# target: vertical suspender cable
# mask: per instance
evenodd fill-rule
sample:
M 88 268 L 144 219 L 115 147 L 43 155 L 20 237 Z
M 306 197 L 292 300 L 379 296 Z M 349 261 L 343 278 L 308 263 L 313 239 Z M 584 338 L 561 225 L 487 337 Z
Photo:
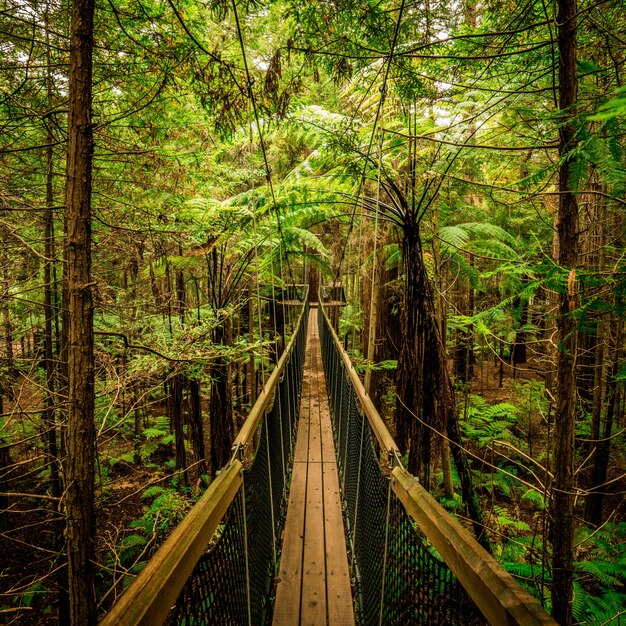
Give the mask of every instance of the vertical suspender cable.
M 367 363 L 367 367 L 364 384 L 367 395 L 370 395 L 373 362 L 375 358 L 375 342 L 372 338 L 372 333 L 376 333 L 376 329 L 377 313 L 375 316 L 375 304 L 374 299 L 377 264 L 377 253 L 379 218 L 380 186 L 383 142 L 383 135 L 381 132 L 381 138 L 379 147 L 378 170 L 377 177 L 376 200 L 374 242 L 374 246 L 372 264 L 372 273 L 370 297 L 369 314 L 368 344 L 366 353 Z
M 352 538 L 355 548 L 352 554 L 352 568 L 354 568 L 354 563 L 356 556 L 356 546 L 357 524 L 359 505 L 360 485 L 362 465 L 364 441 L 364 434 L 366 426 L 366 418 L 364 412 L 361 417 L 361 437 L 359 451 L 359 459 L 357 475 L 355 509 L 353 525 Z
M 264 418 L 265 433 L 267 448 L 267 462 L 269 486 L 270 509 L 271 513 L 272 538 L 273 558 L 273 571 L 276 572 L 277 554 L 275 521 L 274 507 L 273 490 L 271 464 L 270 446 L 268 430 L 268 425 L 267 414 Z
M 267 182 L 269 189 L 273 207 L 276 213 L 277 225 L 281 241 L 281 245 L 284 245 L 284 239 L 282 225 L 271 179 L 271 172 L 268 161 L 267 154 L 254 94 L 251 77 L 248 64 L 242 32 L 239 19 L 236 0 L 232 0 L 232 6 L 246 76 L 248 95 L 252 104 L 254 116 L 264 161 Z M 272 296 L 274 311 L 274 333 L 276 338 L 276 314 L 274 284 L 273 259 L 270 255 L 272 265 L 271 269 L 272 273 Z M 281 433 L 281 451 L 283 446 L 282 431 L 282 412 L 280 400 L 279 401 L 279 414 Z M 283 477 L 283 481 L 285 484 L 284 449 L 283 451 L 282 469 Z M 292 274 L 288 258 L 287 257 L 288 266 L 292 284 L 295 284 Z M 270 476 L 270 491 L 271 489 L 271 474 Z M 282 262 L 281 264 L 281 274 L 282 272 Z
M 392 479 L 390 476 L 389 481 L 387 504 L 387 508 L 385 528 L 385 539 L 384 546 L 383 565 L 381 585 L 380 607 L 379 616 L 379 626 L 383 626 L 384 606 L 384 595 L 385 591 L 386 575 L 388 551 L 388 546 L 390 522 L 391 483 Z
M 245 493 L 245 480 L 242 480 L 242 491 L 243 519 L 244 527 L 244 547 L 245 569 L 246 582 L 247 604 L 248 626 L 252 626 L 251 599 L 250 581 L 249 562 L 248 537 L 247 528 L 246 500 Z

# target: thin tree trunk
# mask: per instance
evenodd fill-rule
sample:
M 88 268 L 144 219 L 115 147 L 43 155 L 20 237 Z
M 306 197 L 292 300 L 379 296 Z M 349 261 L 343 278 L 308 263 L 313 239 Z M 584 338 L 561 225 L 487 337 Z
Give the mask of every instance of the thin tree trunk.
M 234 430 L 232 392 L 230 377 L 230 366 L 224 357 L 219 357 L 214 362 L 211 374 L 212 381 L 210 400 L 211 464 L 211 468 L 213 476 L 230 460 L 232 443 L 234 438 Z M 227 327 L 231 320 L 225 319 L 223 328 L 216 329 L 215 342 L 228 344 L 230 334 Z
M 594 525 L 601 524 L 605 485 L 607 476 L 610 453 L 611 436 L 615 417 L 618 392 L 618 382 L 616 378 L 622 356 L 621 346 L 622 342 L 622 323 L 616 319 L 615 323 L 616 329 L 614 334 L 613 357 L 607 383 L 606 415 L 602 432 L 598 427 L 598 432 L 593 465 L 589 483 L 590 492 L 586 501 L 585 520 L 589 523 Z
M 5 470 L 11 463 L 9 451 L 9 446 L 5 445 L 5 439 L 0 438 L 0 531 L 5 531 L 9 529 L 9 518 L 8 513 L 9 503 L 9 499 L 5 492 L 9 491 L 8 487 Z
M 376 362 L 377 333 L 378 329 L 378 322 L 380 303 L 379 301 L 382 277 L 384 266 L 384 258 L 381 254 L 379 259 L 375 258 L 373 261 L 373 274 L 371 284 L 371 303 L 367 303 L 368 309 L 371 309 L 371 318 L 369 321 L 369 328 L 367 346 L 367 359 L 369 367 L 366 371 L 364 382 L 365 392 L 371 396 L 375 396 L 375 389 L 374 385 L 375 379 L 374 373 L 371 368 Z
M 2 259 L 2 306 L 5 349 L 6 379 L 4 392 L 10 401 L 14 399 L 12 383 L 17 374 L 13 349 L 13 328 L 11 320 L 10 301 L 10 279 L 9 262 L 6 240 L 3 236 Z
M 248 366 L 248 373 L 246 378 L 248 395 L 248 401 L 252 406 L 256 400 L 257 392 L 256 383 L 255 360 L 254 354 L 251 350 L 249 357 Z M 248 300 L 248 340 L 251 346 L 254 341 L 254 323 L 255 307 L 250 289 Z
M 94 391 L 94 349 L 91 265 L 91 194 L 93 143 L 92 110 L 92 63 L 94 0 L 74 0 L 72 8 L 70 54 L 67 177 L 65 219 L 66 242 L 65 249 L 65 282 L 68 297 L 66 303 L 69 326 L 66 333 L 67 344 L 68 400 L 67 453 L 65 506 L 70 606 L 70 621 L 73 626 L 90 626 L 96 622 L 95 577 L 95 513 L 94 508 L 95 458 Z
M 557 231 L 558 235 L 558 264 L 570 274 L 566 286 L 559 296 L 559 307 L 557 321 L 559 347 L 557 362 L 557 399 L 555 419 L 555 457 L 554 482 L 551 505 L 553 561 L 552 615 L 562 626 L 569 626 L 572 622 L 573 574 L 572 568 L 573 552 L 575 473 L 574 475 L 575 409 L 576 386 L 575 381 L 575 366 L 577 350 L 577 334 L 575 321 L 572 315 L 576 307 L 576 267 L 578 260 L 578 208 L 576 195 L 570 187 L 570 179 L 573 165 L 570 153 L 576 148 L 576 128 L 572 120 L 577 100 L 576 0 L 558 0 L 559 98 L 559 107 L 564 118 L 559 130 L 560 143 L 559 151 L 562 161 L 559 173 L 560 190 Z
M 175 438 L 175 456 L 176 470 L 181 474 L 182 482 L 186 485 L 189 483 L 187 469 L 185 446 L 184 429 L 183 396 L 185 385 L 185 377 L 181 374 L 174 374 L 170 379 L 168 384 L 170 417 L 170 430 L 174 432 Z
M 58 441 L 58 430 L 56 408 L 56 369 L 54 359 L 54 347 L 56 343 L 53 326 L 58 329 L 58 314 L 56 303 L 54 260 L 56 253 L 53 210 L 54 202 L 54 155 L 53 151 L 54 139 L 50 126 L 48 126 L 46 156 L 47 169 L 46 176 L 46 206 L 47 210 L 44 214 L 44 254 L 46 258 L 44 265 L 44 354 L 45 374 L 44 419 L 47 430 L 47 450 L 50 467 L 50 490 L 53 497 L 60 498 L 62 491 L 60 471 L 60 459 Z M 56 576 L 59 623 L 68 623 L 70 618 L 67 565 L 63 551 L 65 536 L 65 520 L 61 517 L 54 523 L 53 536 L 53 544 L 55 549 L 60 551 Z M 48 103 L 51 107 L 53 99 L 50 51 L 49 45 L 46 49 L 46 55 L 48 68 L 46 76 Z M 49 38 L 49 3 L 45 12 L 46 38 Z
M 197 380 L 189 380 L 190 405 L 189 422 L 190 425 L 192 445 L 197 466 L 198 477 L 207 473 L 206 455 L 205 451 L 204 438 L 203 420 L 201 404 L 200 386 Z

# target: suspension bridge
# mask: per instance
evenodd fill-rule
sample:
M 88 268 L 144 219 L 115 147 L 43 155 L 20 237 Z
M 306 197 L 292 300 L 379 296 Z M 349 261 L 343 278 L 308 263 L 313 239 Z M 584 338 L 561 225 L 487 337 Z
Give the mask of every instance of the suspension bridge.
M 555 625 L 547 613 L 404 468 L 397 446 L 364 389 L 321 304 L 310 306 L 305 292 L 294 333 L 234 443 L 232 459 L 100 623 L 104 626 L 175 624 L 238 625 L 405 625 Z

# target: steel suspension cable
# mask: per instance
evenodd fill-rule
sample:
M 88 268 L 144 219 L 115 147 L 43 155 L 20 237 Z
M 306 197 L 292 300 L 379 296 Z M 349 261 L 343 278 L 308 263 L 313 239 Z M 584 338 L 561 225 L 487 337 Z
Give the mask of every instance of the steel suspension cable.
M 405 5 L 405 0 L 402 0 L 398 13 L 398 17 L 395 26 L 392 43 L 386 65 L 381 90 L 381 96 L 376 111 L 373 127 L 365 157 L 359 183 L 355 197 L 348 235 L 349 238 L 352 231 L 357 204 L 367 177 L 367 168 L 375 135 L 380 117 L 383 104 L 386 98 L 386 88 L 389 76 L 392 61 L 394 57 L 401 23 Z M 340 260 L 338 268 L 338 276 L 341 276 L 341 269 L 343 262 L 346 248 L 344 248 Z
M 250 581 L 250 572 L 249 559 L 248 540 L 247 519 L 245 485 L 245 481 L 242 481 L 242 500 L 243 516 L 244 538 L 243 542 L 244 546 L 245 571 L 246 585 L 247 614 L 248 618 L 248 626 L 252 626 L 251 594 Z
M 248 95 L 252 103 L 255 121 L 256 125 L 262 152 L 265 169 L 266 179 L 270 192 L 272 202 L 272 206 L 275 212 L 277 221 L 277 225 L 282 244 L 286 252 L 286 247 L 279 208 L 277 203 L 273 186 L 265 142 L 261 128 L 259 115 L 253 88 L 253 83 L 250 72 L 246 54 L 244 41 L 239 19 L 236 0 L 232 0 L 232 5 L 241 52 L 246 76 Z M 288 256 L 287 260 L 291 282 L 295 285 Z
M 376 333 L 376 327 L 374 305 L 375 281 L 376 283 L 378 231 L 379 223 L 380 178 L 381 177 L 382 155 L 384 131 L 382 131 L 379 148 L 378 170 L 377 177 L 376 200 L 374 237 L 374 246 L 372 264 L 372 273 L 370 297 L 369 316 L 368 343 L 366 356 L 367 360 L 367 369 L 365 377 L 365 389 L 367 394 L 370 395 L 371 379 L 371 375 L 375 353 L 375 340 L 372 342 L 372 333 Z
M 384 601 L 387 567 L 389 544 L 390 521 L 392 484 L 390 479 L 388 482 L 387 504 L 385 528 L 385 533 L 383 557 L 383 566 L 381 580 L 380 610 L 379 615 L 379 626 L 383 626 L 384 610 L 385 605 Z

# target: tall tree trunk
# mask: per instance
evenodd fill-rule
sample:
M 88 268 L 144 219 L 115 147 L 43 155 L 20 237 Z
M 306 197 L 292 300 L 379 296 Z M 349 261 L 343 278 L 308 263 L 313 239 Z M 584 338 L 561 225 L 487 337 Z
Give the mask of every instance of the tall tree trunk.
M 91 266 L 91 205 L 93 138 L 92 115 L 92 63 L 94 0 L 74 0 L 72 8 L 70 54 L 67 177 L 65 219 L 66 242 L 65 247 L 65 279 L 67 294 L 66 308 L 69 325 L 66 333 L 67 343 L 68 403 L 66 488 L 65 503 L 70 605 L 70 621 L 73 626 L 90 626 L 96 622 L 95 577 L 94 559 L 95 555 L 94 466 L 95 461 L 93 312 Z
M 183 484 L 188 485 L 188 479 L 185 446 L 184 427 L 183 396 L 186 383 L 185 377 L 181 374 L 175 374 L 169 379 L 168 390 L 169 397 L 168 400 L 170 423 L 170 431 L 173 431 L 175 436 L 175 456 L 176 470 L 180 473 Z
M 56 408 L 56 369 L 54 359 L 54 347 L 56 343 L 53 327 L 58 328 L 58 313 L 56 305 L 56 293 L 53 266 L 56 253 L 53 210 L 54 202 L 53 178 L 54 174 L 53 133 L 48 125 L 46 156 L 47 171 L 46 176 L 46 211 L 44 215 L 44 254 L 46 258 L 44 265 L 44 361 L 45 373 L 44 420 L 47 430 L 47 451 L 50 470 L 50 490 L 53 497 L 60 498 L 62 491 L 60 471 L 60 459 L 58 441 L 58 430 Z M 59 623 L 69 623 L 70 617 L 67 572 L 65 556 L 62 552 L 59 557 L 64 560 L 58 565 L 56 577 Z M 54 524 L 53 536 L 54 548 L 60 551 L 64 548 L 65 522 L 60 517 Z M 48 45 L 46 52 L 48 68 L 46 78 L 49 106 L 53 99 L 50 63 L 50 49 Z M 48 33 L 49 18 L 47 5 L 45 20 Z
M 4 393 L 10 400 L 14 400 L 13 387 L 13 381 L 17 374 L 15 366 L 15 362 L 13 348 L 13 328 L 11 320 L 10 301 L 10 279 L 9 260 L 6 239 L 2 233 L 4 239 L 2 249 L 2 308 L 4 332 L 6 375 L 6 379 L 3 386 Z
M 574 471 L 575 413 L 576 386 L 575 381 L 575 366 L 577 350 L 577 332 L 573 313 L 576 308 L 576 267 L 578 260 L 578 208 L 576 195 L 570 185 L 570 179 L 574 165 L 571 153 L 576 148 L 576 128 L 573 121 L 577 99 L 576 0 L 558 0 L 559 100 L 559 105 L 563 119 L 559 131 L 561 164 L 559 174 L 560 189 L 557 230 L 558 234 L 558 263 L 562 269 L 569 272 L 569 278 L 558 298 L 559 309 L 557 321 L 559 348 L 557 363 L 557 400 L 555 418 L 555 453 L 554 482 L 551 506 L 551 536 L 553 548 L 553 586 L 552 591 L 553 615 L 557 622 L 566 626 L 572 623 L 573 573 L 572 571 L 574 499 L 575 477 Z
M 200 386 L 198 380 L 192 379 L 189 382 L 190 405 L 189 420 L 191 441 L 197 466 L 197 472 L 199 477 L 207 473 L 207 469 L 204 439 L 203 417 L 201 403 Z
M 410 457 L 418 457 L 419 464 L 409 465 L 409 471 L 416 471 L 428 478 L 426 470 L 430 453 L 430 426 L 440 430 L 446 429 L 451 443 L 451 452 L 461 481 L 462 495 L 478 540 L 487 550 L 491 550 L 489 538 L 484 525 L 479 499 L 472 482 L 468 461 L 462 443 L 459 423 L 456 413 L 454 391 L 448 370 L 445 345 L 437 323 L 433 293 L 423 260 L 418 228 L 412 231 L 404 229 L 403 253 L 407 280 L 403 305 L 403 345 L 398 363 L 396 420 L 398 429 L 402 428 L 404 434 L 409 436 Z M 427 434 L 421 439 L 420 429 Z
M 6 478 L 6 469 L 10 466 L 11 462 L 9 450 L 9 446 L 5 445 L 5 439 L 0 437 L 0 531 L 4 531 L 9 529 L 9 519 L 8 515 L 9 499 L 6 494 L 9 490 Z
M 454 354 L 454 371 L 456 378 L 464 384 L 468 386 L 468 393 L 473 375 L 473 369 L 475 360 L 474 355 L 474 328 L 472 323 L 466 328 L 460 328 L 456 330 L 456 344 Z M 457 292 L 458 296 L 457 307 L 459 314 L 470 317 L 474 314 L 474 304 L 475 298 L 474 289 L 469 278 L 465 280 L 459 275 Z M 474 267 L 474 255 L 469 254 L 469 263 L 470 267 Z
M 255 360 L 254 352 L 251 349 L 249 357 L 246 380 L 246 385 L 248 394 L 248 403 L 252 406 L 256 400 L 257 392 L 256 383 Z M 252 296 L 252 290 L 250 290 L 248 298 L 248 340 L 251 346 L 254 342 L 255 305 Z M 259 333 L 261 336 L 261 331 L 259 328 Z
M 600 429 L 599 418 L 598 423 L 597 434 L 593 431 L 591 437 L 597 440 L 591 444 L 595 447 L 593 464 L 588 486 L 590 492 L 586 500 L 585 519 L 588 523 L 595 525 L 601 523 L 604 495 L 604 486 L 606 482 L 610 452 L 611 437 L 615 416 L 618 391 L 616 377 L 622 357 L 622 322 L 615 319 L 613 338 L 613 357 L 606 387 L 606 413 L 603 430 Z
M 515 299 L 513 306 L 519 311 L 519 320 L 516 324 L 516 331 L 511 353 L 511 360 L 514 376 L 515 374 L 515 366 L 526 363 L 527 359 L 527 341 L 528 333 L 524 328 L 529 322 L 529 316 L 530 310 L 528 298 L 520 296 Z M 528 282 L 528 278 L 524 277 L 522 282 L 525 284 Z
M 407 450 L 411 445 L 411 453 L 409 461 L 409 470 L 415 474 L 424 482 L 429 462 L 429 450 L 425 449 L 425 439 L 430 443 L 430 432 L 425 432 L 422 391 L 423 387 L 423 369 L 420 357 L 420 316 L 423 297 L 420 293 L 422 286 L 420 266 L 421 261 L 421 248 L 418 227 L 405 226 L 403 235 L 402 248 L 405 277 L 401 317 L 401 346 L 396 377 L 397 399 L 395 416 L 397 440 L 401 450 Z
M 210 400 L 211 465 L 212 474 L 214 475 L 231 459 L 231 448 L 234 437 L 233 409 L 231 379 L 231 368 L 227 361 L 224 357 L 218 357 L 214 362 L 211 373 L 212 382 Z M 227 327 L 231 320 L 225 319 L 223 327 L 216 329 L 215 343 L 223 343 L 228 345 L 230 334 Z
M 367 394 L 371 396 L 375 396 L 375 374 L 370 367 L 376 364 L 377 356 L 377 346 L 380 304 L 380 293 L 385 261 L 384 256 L 380 254 L 374 257 L 372 264 L 371 299 L 367 306 L 370 311 L 367 344 L 367 359 L 369 367 L 366 371 L 364 382 L 364 387 Z

